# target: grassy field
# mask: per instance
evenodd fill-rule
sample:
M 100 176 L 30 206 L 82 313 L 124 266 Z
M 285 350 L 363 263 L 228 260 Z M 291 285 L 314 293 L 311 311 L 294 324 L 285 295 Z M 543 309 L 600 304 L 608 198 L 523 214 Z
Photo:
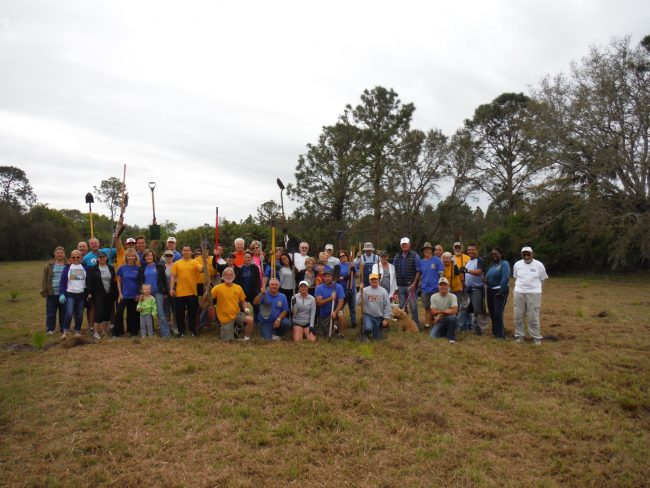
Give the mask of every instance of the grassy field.
M 0 484 L 8 486 L 360 486 L 400 487 L 435 486 L 648 486 L 650 482 L 650 280 L 646 277 L 551 278 L 544 292 L 542 333 L 553 337 L 540 347 L 512 341 L 512 306 L 508 303 L 506 319 L 509 341 L 499 342 L 488 336 L 461 335 L 457 344 L 394 332 L 381 344 L 362 345 L 355 341 L 309 344 L 277 343 L 221 344 L 214 330 L 194 339 L 119 339 L 65 348 L 52 336 L 37 350 L 44 328 L 44 302 L 38 294 L 43 263 L 0 263 Z

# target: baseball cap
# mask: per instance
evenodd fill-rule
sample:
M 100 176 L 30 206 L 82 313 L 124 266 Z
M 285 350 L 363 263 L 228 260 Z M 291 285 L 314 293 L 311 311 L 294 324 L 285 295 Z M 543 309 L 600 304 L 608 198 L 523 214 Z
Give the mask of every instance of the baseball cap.
M 371 273 L 369 276 L 369 279 L 379 279 L 379 274 L 375 273 Z
M 136 242 L 137 241 L 133 238 L 127 238 L 126 240 L 126 244 L 130 244 L 131 243 L 135 244 Z
M 405 244 L 410 244 L 410 239 L 407 237 L 403 237 L 400 241 L 400 245 Z
M 299 284 L 299 287 L 304 285 L 308 287 L 309 286 L 307 282 L 303 280 L 303 282 L 302 280 Z
M 449 281 L 444 277 L 442 277 L 440 278 L 438 283 L 441 284 L 439 283 L 444 283 L 448 285 L 449 285 Z
M 455 242 L 453 245 L 454 249 L 456 247 L 462 247 L 462 246 L 461 242 Z
M 531 247 L 530 246 L 526 246 L 521 249 L 521 253 L 526 252 L 530 252 L 532 254 L 533 251 Z
M 332 244 L 326 244 L 325 246 L 325 250 L 334 250 L 334 248 Z
M 164 256 L 172 256 L 173 258 L 174 254 L 171 250 L 168 250 L 163 253 Z
M 433 247 L 431 243 L 427 241 L 423 244 L 422 249 L 433 249 Z
M 333 268 L 330 266 L 325 266 L 323 269 L 323 274 L 333 274 Z
M 176 238 L 171 236 L 169 238 L 168 236 L 167 242 L 174 242 L 174 243 L 176 242 Z

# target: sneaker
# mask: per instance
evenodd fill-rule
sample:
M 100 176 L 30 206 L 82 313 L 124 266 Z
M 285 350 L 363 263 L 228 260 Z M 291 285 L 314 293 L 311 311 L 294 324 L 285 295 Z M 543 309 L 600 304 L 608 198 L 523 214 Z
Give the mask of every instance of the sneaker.
M 524 341 L 523 337 L 517 337 L 515 340 L 516 343 L 520 344 L 524 342 Z
M 542 344 L 542 340 L 540 339 L 534 339 L 533 344 L 536 346 L 541 346 Z
M 48 330 L 47 333 L 47 335 L 54 335 L 54 331 Z
M 453 340 L 449 340 L 450 345 L 451 344 L 455 344 L 456 342 L 456 341 L 452 339 Z
M 75 330 L 74 332 L 74 336 L 76 337 L 81 336 L 80 332 Z
M 277 341 L 281 340 L 281 338 L 280 337 L 276 335 L 272 335 L 272 340 Z
M 181 333 L 176 337 L 181 338 L 185 337 L 183 336 L 185 335 Z
M 245 336 L 241 339 L 239 339 L 237 340 L 244 341 L 250 341 L 250 337 Z
M 61 339 L 63 340 L 67 338 L 68 334 L 68 331 L 63 331 L 61 335 Z
M 197 337 L 197 333 L 196 335 L 193 331 L 191 334 L 191 337 L 195 338 Z
M 93 337 L 98 340 L 102 339 L 101 338 L 100 334 L 99 333 L 95 331 L 93 334 Z

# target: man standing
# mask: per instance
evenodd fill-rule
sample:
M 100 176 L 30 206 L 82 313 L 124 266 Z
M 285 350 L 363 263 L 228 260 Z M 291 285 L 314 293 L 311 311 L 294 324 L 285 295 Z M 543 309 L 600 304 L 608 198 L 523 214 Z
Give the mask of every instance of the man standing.
M 309 247 L 308 243 L 303 241 L 299 245 L 299 253 L 293 253 L 292 256 L 294 266 L 297 272 L 304 270 L 306 268 L 305 263 L 306 258 L 307 259 L 308 255 Z
M 449 283 L 447 279 L 443 277 L 439 281 L 439 292 L 435 294 L 431 297 L 431 313 L 434 317 L 434 326 L 430 333 L 430 338 L 438 338 L 446 336 L 450 343 L 455 343 L 456 319 L 456 315 L 458 311 L 458 304 L 456 295 L 449 292 Z
M 535 345 L 541 345 L 542 341 L 540 326 L 540 316 L 542 289 L 543 282 L 548 278 L 544 265 L 540 261 L 533 259 L 533 249 L 527 246 L 521 249 L 522 259 L 516 262 L 513 268 L 513 275 L 515 279 L 514 300 L 515 339 L 519 343 L 523 342 L 525 335 L 524 318 L 527 318 L 529 334 Z
M 473 328 L 477 335 L 481 335 L 483 329 L 487 328 L 487 320 L 483 321 L 482 319 L 484 311 L 483 307 L 484 299 L 484 263 L 482 258 L 478 257 L 477 249 L 475 244 L 469 244 L 467 250 L 469 260 L 464 268 L 465 278 L 465 290 L 469 297 L 470 307 L 466 314 L 466 320 L 465 324 L 461 324 L 461 328 L 465 327 L 468 331 Z
M 240 267 L 244 264 L 245 239 L 241 238 L 236 238 L 234 241 L 235 266 Z
M 375 250 L 371 242 L 366 242 L 363 246 L 363 254 L 355 261 L 357 269 L 361 270 L 361 264 L 363 264 L 363 276 L 361 277 L 363 281 L 363 286 L 369 286 L 369 277 L 372 271 L 374 265 L 379 264 L 379 259 L 374 252 Z
M 325 252 L 326 252 L 328 256 L 327 263 L 329 266 L 333 267 L 338 264 L 340 264 L 340 260 L 337 257 L 333 256 L 334 250 L 334 248 L 332 244 L 326 244 L 325 248 Z
M 176 238 L 172 236 L 169 236 L 166 242 L 166 249 L 173 252 L 173 257 L 172 261 L 175 262 L 181 259 L 182 258 L 181 253 L 176 250 Z
M 175 297 L 176 320 L 179 333 L 179 337 L 183 337 L 185 332 L 185 313 L 187 310 L 187 320 L 192 337 L 196 337 L 196 312 L 198 308 L 198 301 L 196 293 L 198 275 L 202 272 L 203 268 L 202 264 L 192 258 L 192 251 L 189 245 L 182 246 L 182 259 L 172 265 L 170 284 L 170 296 Z
M 285 335 L 292 327 L 291 321 L 287 318 L 289 311 L 288 303 L 285 295 L 280 292 L 280 281 L 276 278 L 272 278 L 268 281 L 269 286 L 268 290 L 262 285 L 260 294 L 254 298 L 254 304 L 259 306 L 260 310 L 259 314 L 260 322 L 260 333 L 263 338 L 267 340 L 280 340 L 281 336 Z
M 391 308 L 390 299 L 388 293 L 383 287 L 379 286 L 379 274 L 375 273 L 371 273 L 369 277 L 370 286 L 362 288 L 362 296 L 364 316 L 363 319 L 363 327 L 361 339 L 363 341 L 367 340 L 369 335 L 372 335 L 373 340 L 380 340 L 383 338 L 382 331 L 382 327 L 386 327 L 391 316 Z
M 116 256 L 116 249 L 104 248 L 100 249 L 100 241 L 96 238 L 91 238 L 88 242 L 88 246 L 90 249 L 84 256 L 83 254 L 82 264 L 87 268 L 97 265 L 97 258 L 100 251 L 107 255 L 108 259 L 108 263 L 112 263 Z
M 417 307 L 416 291 L 420 276 L 420 258 L 411 248 L 409 237 L 403 237 L 400 242 L 401 252 L 395 256 L 393 264 L 395 268 L 399 299 L 400 308 L 404 308 L 407 302 L 411 310 L 411 317 L 419 328 L 420 326 Z
M 343 311 L 345 303 L 345 293 L 343 289 L 339 284 L 333 283 L 332 267 L 325 266 L 323 272 L 323 283 L 316 287 L 315 294 L 316 302 L 319 308 L 319 327 L 316 334 L 328 338 L 330 321 L 338 322 L 339 333 L 338 338 L 344 338 L 345 326 Z
M 431 296 L 438 291 L 438 281 L 444 274 L 444 265 L 441 259 L 433 255 L 433 249 L 430 242 L 425 242 L 422 248 L 423 258 L 420 262 L 421 288 L 421 297 L 423 306 L 425 313 L 425 326 L 428 327 L 431 325 L 431 316 L 430 312 L 431 302 Z
M 216 314 L 220 324 L 220 336 L 222 341 L 231 341 L 235 339 L 235 326 L 242 327 L 245 323 L 244 341 L 249 341 L 253 328 L 253 318 L 246 303 L 246 298 L 243 290 L 239 285 L 234 283 L 235 275 L 233 268 L 228 267 L 223 271 L 222 278 L 223 282 L 212 288 L 211 293 L 212 298 L 216 300 Z
M 444 252 L 444 249 L 442 245 L 440 244 L 436 244 L 434 247 L 434 255 L 439 258 L 442 259 L 442 256 Z

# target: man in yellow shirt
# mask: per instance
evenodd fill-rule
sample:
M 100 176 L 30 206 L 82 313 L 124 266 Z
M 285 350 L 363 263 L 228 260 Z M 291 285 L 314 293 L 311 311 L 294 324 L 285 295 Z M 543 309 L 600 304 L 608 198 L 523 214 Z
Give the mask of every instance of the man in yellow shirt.
M 234 283 L 235 275 L 233 268 L 227 267 L 222 274 L 222 278 L 223 282 L 212 288 L 211 293 L 212 297 L 216 300 L 216 312 L 221 328 L 221 339 L 225 341 L 232 341 L 235 337 L 235 325 L 240 327 L 245 324 L 244 341 L 249 341 L 253 328 L 253 318 L 250 314 L 250 310 L 246 302 L 246 298 L 243 289 L 239 285 Z
M 174 263 L 171 268 L 170 291 L 170 296 L 175 297 L 175 314 L 179 333 L 179 337 L 183 337 L 185 332 L 185 313 L 187 310 L 187 321 L 192 337 L 196 337 L 196 312 L 198 308 L 198 299 L 196 294 L 197 280 L 203 268 L 201 263 L 192 259 L 192 251 L 189 245 L 182 246 L 182 259 Z

